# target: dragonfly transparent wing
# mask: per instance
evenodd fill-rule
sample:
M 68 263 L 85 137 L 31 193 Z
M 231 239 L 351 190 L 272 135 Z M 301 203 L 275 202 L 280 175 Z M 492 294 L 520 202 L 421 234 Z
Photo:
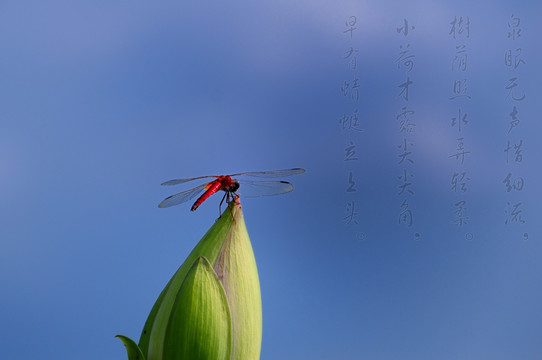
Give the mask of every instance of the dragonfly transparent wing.
M 183 179 L 175 179 L 167 181 L 163 183 L 160 184 L 162 185 L 175 185 L 184 183 L 195 180 L 201 179 L 212 178 L 216 178 L 216 176 L 200 176 L 202 177 L 198 177 Z
M 242 197 L 249 197 L 268 196 L 281 194 L 285 193 L 290 192 L 294 189 L 293 185 L 288 182 L 284 181 L 239 181 L 240 185 L 238 192 Z
M 245 176 L 260 177 L 269 178 L 289 176 L 304 173 L 305 171 L 304 169 L 298 168 L 292 168 L 294 169 L 277 170 L 271 171 L 251 172 L 247 172 L 229 175 L 232 176 Z
M 177 205 L 185 202 L 195 197 L 205 189 L 208 184 L 203 184 L 197 187 L 168 197 L 163 200 L 158 206 L 160 208 L 164 208 Z

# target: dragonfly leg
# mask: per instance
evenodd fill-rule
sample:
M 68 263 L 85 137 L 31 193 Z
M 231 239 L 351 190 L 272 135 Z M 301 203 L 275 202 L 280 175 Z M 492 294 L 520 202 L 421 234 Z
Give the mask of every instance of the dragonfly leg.
M 228 194 L 228 192 L 226 192 L 221 201 L 219 205 L 219 218 L 221 215 L 221 206 L 224 200 Z
M 232 201 L 234 198 L 233 193 L 227 190 L 225 196 L 227 204 L 229 205 L 230 201 Z M 230 206 L 228 206 L 228 208 L 232 217 L 233 222 L 235 222 L 235 218 L 233 217 L 233 213 Z M 231 196 L 231 200 L 230 198 Z M 223 199 L 224 201 L 224 198 Z

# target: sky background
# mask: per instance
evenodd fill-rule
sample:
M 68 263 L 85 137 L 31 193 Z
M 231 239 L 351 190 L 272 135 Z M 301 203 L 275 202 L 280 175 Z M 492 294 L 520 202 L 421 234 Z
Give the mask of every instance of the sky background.
M 470 2 L 466 1 L 315 1 L 159 2 L 3 2 L 0 8 L 0 347 L 3 359 L 127 359 L 123 344 L 113 336 L 123 334 L 137 340 L 148 313 L 166 283 L 217 217 L 219 196 L 210 198 L 193 214 L 188 203 L 161 210 L 156 205 L 164 198 L 191 186 L 161 187 L 160 183 L 174 178 L 303 167 L 307 173 L 286 179 L 295 185 L 294 192 L 280 196 L 242 199 L 245 219 L 255 252 L 261 282 L 264 324 L 261 359 L 532 359 L 542 357 L 542 228 L 541 115 L 542 51 L 540 43 L 542 5 L 529 1 Z M 403 106 L 414 111 L 412 132 L 401 132 L 397 116 Z M 469 17 L 469 34 L 450 35 L 452 20 Z M 465 44 L 467 69 L 452 69 L 457 47 Z M 452 190 L 451 180 L 454 173 L 467 173 L 466 192 Z M 522 64 L 510 67 L 505 64 L 505 51 L 521 49 Z M 357 109 L 359 131 L 345 127 L 338 120 Z M 414 62 L 411 72 L 396 61 L 407 45 Z M 512 151 L 506 163 L 506 142 L 523 145 L 520 162 Z M 450 123 L 460 109 L 469 116 L 461 131 Z M 469 85 L 457 100 L 451 100 L 457 78 Z M 468 152 L 462 165 L 453 156 L 461 141 Z M 358 98 L 340 88 L 358 78 Z M 407 102 L 397 87 L 407 79 L 412 81 Z M 518 110 L 519 124 L 508 134 L 513 106 Z M 357 50 L 355 70 L 344 56 L 351 47 Z M 520 38 L 512 39 L 507 35 L 519 17 Z M 413 223 L 400 222 L 405 200 Z M 508 192 L 504 180 L 509 172 L 517 187 Z M 462 201 L 464 225 L 458 225 L 457 203 Z M 400 195 L 405 170 L 411 185 Z M 357 17 L 351 38 L 345 22 Z M 409 22 L 408 36 L 395 30 Z M 400 163 L 405 140 L 410 154 Z M 347 192 L 351 172 L 356 192 Z M 353 201 L 356 217 L 347 218 Z

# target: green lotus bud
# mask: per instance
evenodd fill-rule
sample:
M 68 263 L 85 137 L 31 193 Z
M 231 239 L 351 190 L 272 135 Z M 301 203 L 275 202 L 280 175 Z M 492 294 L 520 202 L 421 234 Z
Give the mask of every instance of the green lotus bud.
M 163 354 L 163 359 L 206 359 L 227 360 L 231 358 L 232 333 L 230 329 L 232 325 L 229 308 L 224 289 L 212 267 L 204 257 L 199 257 L 192 266 L 183 282 L 175 301 L 167 326 Z
M 139 341 L 139 346 L 126 337 L 119 336 L 127 348 L 129 360 L 140 359 L 139 355 L 148 360 L 174 360 L 221 359 L 244 360 L 259 359 L 262 333 L 262 317 L 260 287 L 254 255 L 245 225 L 239 200 L 235 198 L 229 205 L 227 210 L 215 223 L 196 246 L 163 290 L 149 314 Z

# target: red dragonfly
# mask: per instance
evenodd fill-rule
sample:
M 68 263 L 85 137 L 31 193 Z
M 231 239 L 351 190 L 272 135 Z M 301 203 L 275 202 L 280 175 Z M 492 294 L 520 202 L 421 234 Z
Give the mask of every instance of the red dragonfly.
M 157 207 L 164 208 L 180 204 L 192 199 L 205 190 L 205 191 L 194 203 L 191 208 L 191 211 L 195 211 L 208 197 L 221 190 L 225 192 L 219 206 L 219 210 L 225 198 L 228 203 L 231 196 L 235 195 L 242 184 L 241 194 L 248 197 L 259 196 L 265 196 L 281 194 L 289 192 L 293 190 L 293 185 L 285 181 L 249 181 L 245 180 L 239 181 L 231 177 L 237 176 L 246 176 L 268 178 L 273 178 L 304 173 L 306 170 L 299 168 L 292 169 L 269 171 L 239 173 L 230 175 L 210 176 L 204 176 L 192 178 L 168 180 L 160 185 L 175 185 L 200 179 L 216 178 L 213 181 L 203 184 L 191 189 L 175 194 L 164 199 Z

